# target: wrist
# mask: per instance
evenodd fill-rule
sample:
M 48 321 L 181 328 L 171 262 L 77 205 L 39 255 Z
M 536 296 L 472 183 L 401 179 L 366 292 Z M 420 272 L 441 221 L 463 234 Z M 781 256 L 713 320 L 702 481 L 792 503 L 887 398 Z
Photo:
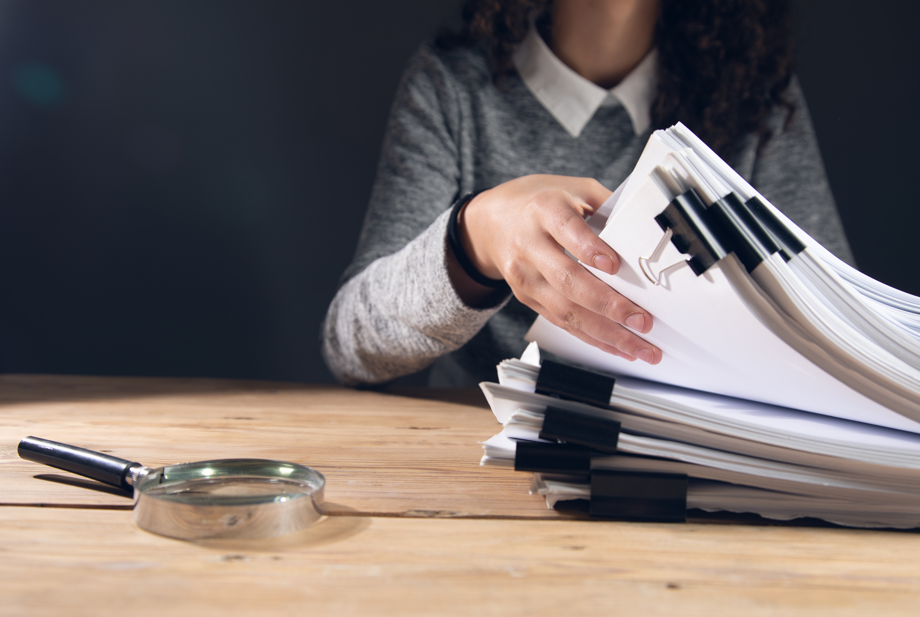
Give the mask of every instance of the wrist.
M 494 289 L 507 288 L 507 283 L 502 279 L 500 271 L 492 265 L 477 252 L 472 239 L 466 215 L 469 205 L 478 197 L 473 193 L 467 193 L 457 200 L 452 207 L 448 228 L 448 241 L 458 263 L 467 276 L 481 286 Z

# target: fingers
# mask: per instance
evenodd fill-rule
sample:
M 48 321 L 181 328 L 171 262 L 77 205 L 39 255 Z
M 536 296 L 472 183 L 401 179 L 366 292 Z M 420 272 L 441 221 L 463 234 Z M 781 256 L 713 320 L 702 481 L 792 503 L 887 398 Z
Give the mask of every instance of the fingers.
M 613 193 L 596 180 L 591 178 L 570 178 L 566 177 L 561 184 L 570 194 L 589 208 L 589 213 L 595 212 Z
M 651 330 L 653 323 L 652 315 L 620 294 L 576 263 L 564 255 L 556 243 L 556 238 L 544 237 L 543 245 L 533 253 L 539 261 L 535 264 L 549 284 L 556 292 L 582 306 L 608 319 L 644 334 Z M 589 229 L 588 234 L 593 236 Z
M 521 300 L 556 326 L 565 330 L 577 338 L 610 354 L 632 361 L 639 359 L 650 364 L 658 364 L 663 357 L 660 350 L 617 324 L 604 323 L 602 318 L 590 311 L 584 309 L 573 303 L 567 302 L 560 303 L 553 295 L 546 297 L 546 305 L 530 297 Z
M 652 316 L 586 271 L 583 267 L 556 251 L 554 258 L 558 263 L 551 266 L 540 264 L 527 272 L 519 270 L 509 282 L 517 298 L 556 325 L 589 344 L 629 360 L 640 359 L 651 364 L 658 364 L 662 358 L 662 351 L 629 329 L 644 333 L 652 328 Z
M 573 202 L 570 207 L 561 207 L 542 209 L 539 215 L 543 217 L 543 225 L 557 243 L 579 260 L 602 271 L 612 275 L 618 271 L 620 262 L 618 254 L 591 231 L 587 224 L 577 211 L 577 202 Z
M 579 331 L 594 339 L 619 350 L 631 358 L 637 358 L 654 365 L 660 362 L 662 354 L 660 350 L 614 320 L 610 319 L 556 294 L 547 294 L 543 302 L 549 312 L 549 319 L 568 332 Z

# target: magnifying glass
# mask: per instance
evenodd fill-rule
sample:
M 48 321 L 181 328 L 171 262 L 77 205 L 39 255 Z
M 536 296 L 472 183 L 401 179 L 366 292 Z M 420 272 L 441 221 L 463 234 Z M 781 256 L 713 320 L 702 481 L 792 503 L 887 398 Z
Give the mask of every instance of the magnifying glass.
M 266 538 L 299 531 L 322 517 L 325 479 L 321 473 L 302 465 L 266 459 L 226 459 L 177 464 L 160 468 L 149 468 L 138 463 L 73 446 L 30 436 L 23 439 L 17 448 L 21 458 L 67 471 L 127 490 L 133 490 L 134 498 L 133 518 L 138 527 L 160 535 L 186 540 L 227 538 L 240 539 Z

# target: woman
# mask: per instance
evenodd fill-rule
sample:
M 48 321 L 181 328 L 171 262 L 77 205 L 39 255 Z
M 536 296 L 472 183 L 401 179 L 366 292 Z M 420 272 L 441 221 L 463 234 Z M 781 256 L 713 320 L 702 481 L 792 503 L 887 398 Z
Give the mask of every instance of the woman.
M 640 337 L 654 326 L 652 316 L 593 277 L 564 252 L 611 274 L 619 268 L 616 252 L 591 233 L 584 221 L 631 172 L 652 130 L 683 121 L 731 163 L 737 171 L 808 232 L 845 259 L 852 259 L 828 186 L 802 95 L 791 74 L 789 6 L 779 0 L 503 0 L 471 0 L 464 9 L 465 33 L 422 48 L 410 62 L 393 107 L 374 190 L 356 254 L 324 324 L 324 355 L 333 373 L 346 384 L 379 383 L 420 370 L 438 359 L 430 377 L 433 384 L 466 385 L 494 377 L 494 364 L 523 350 L 523 335 L 538 312 L 588 343 L 624 358 L 657 364 L 662 352 Z

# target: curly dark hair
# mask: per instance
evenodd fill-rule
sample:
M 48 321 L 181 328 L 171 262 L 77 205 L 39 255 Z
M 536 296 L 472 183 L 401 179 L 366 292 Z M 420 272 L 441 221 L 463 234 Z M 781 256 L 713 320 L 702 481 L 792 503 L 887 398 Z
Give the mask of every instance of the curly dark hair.
M 788 0 L 662 0 L 654 36 L 658 51 L 658 91 L 651 110 L 653 128 L 664 128 L 681 120 L 723 157 L 732 158 L 741 138 L 752 133 L 758 136 L 761 148 L 770 138 L 771 132 L 766 121 L 771 110 L 777 105 L 787 110 L 786 123 L 791 119 L 795 107 L 783 97 L 792 76 L 793 56 L 791 6 Z M 496 84 L 514 72 L 512 52 L 528 33 L 531 15 L 538 15 L 538 25 L 543 33 L 549 32 L 552 0 L 468 0 L 463 9 L 464 28 L 459 34 L 441 34 L 437 43 L 446 48 L 479 44 L 487 50 Z

